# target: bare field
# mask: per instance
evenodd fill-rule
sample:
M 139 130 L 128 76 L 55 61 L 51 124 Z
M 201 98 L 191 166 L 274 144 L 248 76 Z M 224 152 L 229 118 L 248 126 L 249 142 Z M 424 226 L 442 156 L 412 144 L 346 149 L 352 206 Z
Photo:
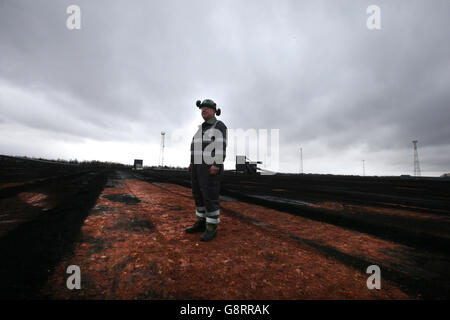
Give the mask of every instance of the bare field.
M 450 184 L 448 180 L 298 175 L 242 176 L 226 173 L 222 182 L 221 221 L 217 238 L 208 243 L 199 242 L 199 235 L 185 234 L 183 230 L 195 221 L 194 208 L 187 172 L 146 170 L 137 173 L 123 169 L 83 167 L 16 161 L 1 161 L 0 180 L 0 297 L 18 299 L 315 299 L 448 299 L 450 288 L 449 222 Z M 81 268 L 81 290 L 68 290 L 66 268 L 75 264 Z M 381 289 L 368 290 L 366 268 L 377 264 L 381 270 Z

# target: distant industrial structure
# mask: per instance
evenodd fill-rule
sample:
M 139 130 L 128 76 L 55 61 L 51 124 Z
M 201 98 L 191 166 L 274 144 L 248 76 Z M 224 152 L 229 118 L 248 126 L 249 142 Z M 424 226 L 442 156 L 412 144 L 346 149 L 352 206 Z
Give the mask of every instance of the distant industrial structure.
M 139 159 L 135 159 L 134 162 L 133 170 L 143 170 L 143 160 Z
M 163 130 L 161 133 L 161 142 L 160 157 L 160 161 L 159 163 L 162 168 L 164 165 L 164 155 L 165 139 L 165 133 Z
M 255 174 L 260 174 L 260 172 L 256 171 L 261 169 L 257 167 L 258 164 L 262 164 L 262 161 L 249 161 L 246 156 L 236 156 L 236 173 Z
M 419 177 L 421 176 L 420 164 L 419 161 L 417 147 L 418 140 L 413 140 L 412 143 L 413 143 L 414 151 L 414 176 Z
M 363 174 L 363 178 L 365 175 L 365 160 L 362 160 L 362 164 Z

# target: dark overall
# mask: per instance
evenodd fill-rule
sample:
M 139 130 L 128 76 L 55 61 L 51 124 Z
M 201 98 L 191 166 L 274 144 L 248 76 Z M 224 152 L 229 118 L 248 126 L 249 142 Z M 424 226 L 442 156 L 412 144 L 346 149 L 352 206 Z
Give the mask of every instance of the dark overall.
M 225 157 L 227 130 L 226 126 L 220 121 L 217 120 L 212 124 L 204 122 L 192 141 L 191 148 L 191 174 L 192 190 L 196 206 L 196 215 L 198 219 L 205 219 L 207 226 L 212 224 L 215 228 L 219 222 L 220 211 L 219 202 L 220 184 L 223 174 L 223 162 Z M 216 162 L 209 164 L 201 157 L 201 164 L 194 160 L 194 152 L 195 154 L 194 142 L 201 137 L 201 152 L 205 153 L 205 149 L 212 141 L 216 141 L 217 137 L 212 136 L 211 140 L 205 139 L 205 131 L 208 137 L 208 132 L 217 132 L 223 141 L 221 150 L 215 150 L 211 154 L 214 156 L 219 153 L 223 155 L 222 161 Z M 212 165 L 220 168 L 218 175 L 211 175 L 209 171 Z

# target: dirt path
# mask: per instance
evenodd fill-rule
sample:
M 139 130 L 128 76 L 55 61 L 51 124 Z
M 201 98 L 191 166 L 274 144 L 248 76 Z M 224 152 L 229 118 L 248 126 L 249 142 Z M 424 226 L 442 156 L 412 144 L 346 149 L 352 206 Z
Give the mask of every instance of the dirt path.
M 195 221 L 194 206 L 190 189 L 175 185 L 143 182 L 123 174 L 110 180 L 82 226 L 81 235 L 72 253 L 67 255 L 55 269 L 41 293 L 42 297 L 61 299 L 278 299 L 413 299 L 417 297 L 384 278 L 382 268 L 382 290 L 369 290 L 365 284 L 369 275 L 365 273 L 367 267 L 390 259 L 398 253 L 408 256 L 408 248 L 355 232 L 348 231 L 341 228 L 253 205 L 232 201 L 224 201 L 218 236 L 210 243 L 199 242 L 199 235 L 187 235 L 183 230 Z M 78 265 L 81 270 L 81 290 L 68 290 L 66 286 L 66 268 L 70 265 Z M 356 257 L 350 263 L 342 257 Z

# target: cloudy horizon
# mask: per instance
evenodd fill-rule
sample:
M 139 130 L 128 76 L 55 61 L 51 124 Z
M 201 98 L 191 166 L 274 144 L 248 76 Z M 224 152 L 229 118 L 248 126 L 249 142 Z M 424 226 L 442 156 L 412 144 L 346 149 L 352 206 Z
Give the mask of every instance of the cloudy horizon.
M 147 1 L 100 0 L 94 1 L 0 0 L 0 154 L 60 159 L 97 160 L 131 164 L 134 159 L 144 159 L 144 165 L 158 165 L 160 156 L 161 131 L 166 131 L 164 165 L 188 166 L 190 141 L 202 119 L 194 101 L 211 97 L 222 110 L 221 120 L 231 129 L 279 130 L 279 172 L 299 172 L 301 147 L 304 173 L 362 174 L 362 159 L 366 175 L 388 175 L 413 174 L 413 140 L 417 140 L 422 176 L 437 176 L 450 171 L 450 54 L 449 1 L 350 1 L 242 0 L 220 1 L 193 0 Z M 71 30 L 66 27 L 67 7 L 74 4 L 81 8 L 81 30 Z M 366 11 L 371 4 L 380 7 L 381 30 L 368 30 L 366 23 L 369 15 Z M 229 148 L 226 169 L 233 168 L 233 151 Z

